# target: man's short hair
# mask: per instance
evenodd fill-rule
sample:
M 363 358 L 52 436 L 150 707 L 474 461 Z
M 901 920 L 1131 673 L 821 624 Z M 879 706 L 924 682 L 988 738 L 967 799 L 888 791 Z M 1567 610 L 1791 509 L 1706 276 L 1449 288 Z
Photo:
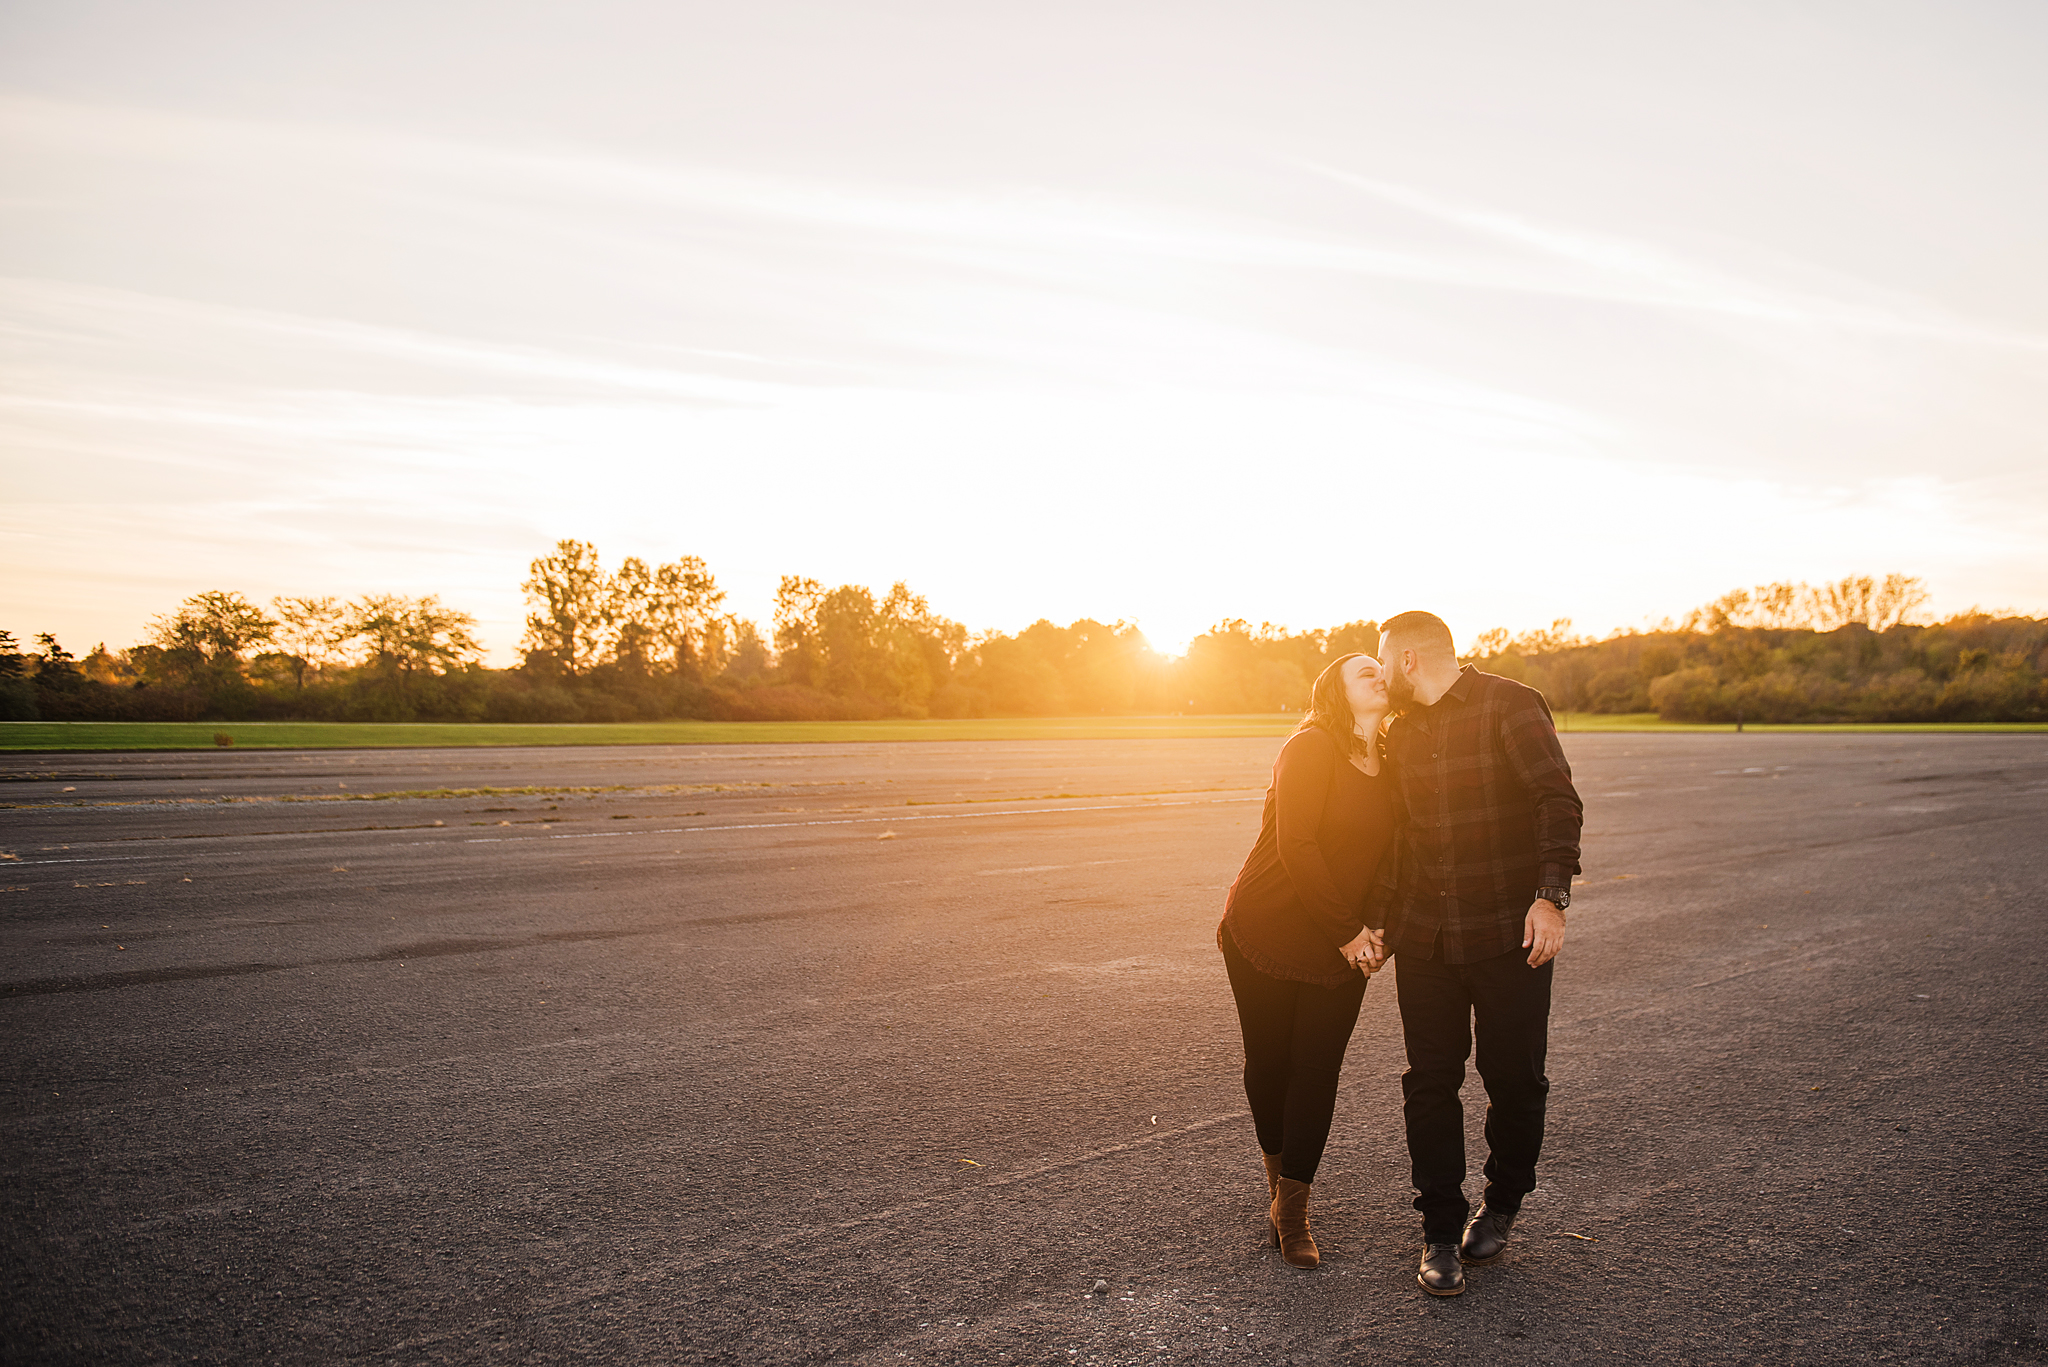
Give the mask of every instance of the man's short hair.
M 1451 631 L 1442 619 L 1431 613 L 1420 611 L 1402 612 L 1384 623 L 1381 628 L 1383 646 L 1392 650 L 1409 649 L 1416 651 L 1419 656 L 1431 656 L 1456 660 L 1455 646 Z

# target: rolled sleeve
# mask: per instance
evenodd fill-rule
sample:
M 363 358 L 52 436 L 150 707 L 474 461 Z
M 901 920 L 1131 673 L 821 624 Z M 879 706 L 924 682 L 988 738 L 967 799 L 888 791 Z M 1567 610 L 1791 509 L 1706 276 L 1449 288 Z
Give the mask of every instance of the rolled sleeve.
M 1577 792 L 1550 713 L 1540 695 L 1532 694 L 1532 702 L 1510 710 L 1501 720 L 1501 744 L 1515 777 L 1533 799 L 1539 886 L 1568 887 L 1571 877 L 1580 871 L 1580 845 L 1583 821 L 1583 804 Z

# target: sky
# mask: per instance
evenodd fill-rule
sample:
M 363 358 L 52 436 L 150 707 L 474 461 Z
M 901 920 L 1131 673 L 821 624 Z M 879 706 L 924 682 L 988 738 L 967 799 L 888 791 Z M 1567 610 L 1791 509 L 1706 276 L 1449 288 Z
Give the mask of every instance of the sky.
M 1225 618 L 1309 628 L 1427 607 L 1469 638 L 1569 617 L 1588 634 L 1643 625 L 1751 583 L 1901 572 L 1925 578 L 1936 615 L 1978 606 L 2048 614 L 2048 81 L 2048 8 L 2029 3 L 1133 3 L 1129 0 L 528 3 L 9 0 L 0 31 L 0 628 L 119 649 L 189 594 L 433 594 L 476 615 L 495 664 L 516 659 L 526 564 L 564 537 L 653 561 L 703 556 L 738 613 L 766 622 L 779 575 L 913 589 L 969 628 L 1016 630 L 1041 617 L 1132 621 L 1169 652 Z

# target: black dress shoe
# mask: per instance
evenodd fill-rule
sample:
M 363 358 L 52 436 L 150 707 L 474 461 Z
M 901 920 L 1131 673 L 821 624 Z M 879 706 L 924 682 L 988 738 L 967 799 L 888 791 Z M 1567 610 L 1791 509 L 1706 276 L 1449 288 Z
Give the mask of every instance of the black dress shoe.
M 1483 1204 L 1464 1229 L 1459 1254 L 1467 1265 L 1485 1265 L 1497 1260 L 1505 1251 L 1508 1237 L 1516 1217 L 1516 1212 L 1504 1212 Z
M 1427 1293 L 1438 1296 L 1453 1296 L 1461 1294 L 1465 1288 L 1463 1271 L 1457 1245 L 1448 1243 L 1426 1245 L 1418 1273 L 1418 1282 Z

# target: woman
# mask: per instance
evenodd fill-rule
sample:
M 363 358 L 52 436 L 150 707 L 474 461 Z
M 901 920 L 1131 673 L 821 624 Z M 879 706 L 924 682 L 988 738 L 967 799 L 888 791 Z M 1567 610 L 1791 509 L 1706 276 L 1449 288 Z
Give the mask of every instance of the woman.
M 1340 1068 L 1374 963 L 1366 957 L 1365 902 L 1372 879 L 1392 840 L 1397 802 L 1378 734 L 1389 705 L 1387 683 L 1374 657 L 1351 653 L 1330 664 L 1316 681 L 1306 719 L 1281 749 L 1266 797 L 1258 839 L 1230 891 L 1218 937 L 1240 1018 L 1246 1056 L 1244 1081 L 1269 1181 L 1269 1221 L 1287 1263 L 1313 1269 L 1320 1259 L 1306 1216 L 1310 1190 L 1330 1129 Z

